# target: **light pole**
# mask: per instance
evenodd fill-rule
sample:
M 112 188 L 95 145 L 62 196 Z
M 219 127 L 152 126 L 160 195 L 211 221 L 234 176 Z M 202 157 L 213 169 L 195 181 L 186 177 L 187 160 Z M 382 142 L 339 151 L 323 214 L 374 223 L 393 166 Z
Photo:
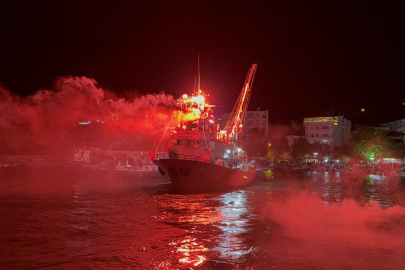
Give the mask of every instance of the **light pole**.
M 269 153 L 269 148 L 271 145 L 271 143 L 268 143 L 268 151 Z

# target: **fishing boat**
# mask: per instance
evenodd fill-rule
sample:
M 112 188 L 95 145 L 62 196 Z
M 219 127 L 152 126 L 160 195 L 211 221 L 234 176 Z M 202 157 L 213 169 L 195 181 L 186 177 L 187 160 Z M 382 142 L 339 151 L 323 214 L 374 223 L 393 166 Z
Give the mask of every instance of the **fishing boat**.
M 242 148 L 242 137 L 244 129 L 247 109 L 257 66 L 255 63 L 249 70 L 242 90 L 226 125 L 223 129 L 216 123 L 213 114 L 214 105 L 210 105 L 206 100 L 210 97 L 200 87 L 199 64 L 198 68 L 198 85 L 191 96 L 184 94 L 178 101 L 179 111 L 175 112 L 158 145 L 155 152 L 151 153 L 151 158 L 157 166 L 161 175 L 168 175 L 174 189 L 189 192 L 211 192 L 223 190 L 236 189 L 250 184 L 257 174 L 253 166 L 254 161 L 249 162 L 246 152 Z M 160 145 L 161 149 L 164 141 L 164 151 L 158 152 Z

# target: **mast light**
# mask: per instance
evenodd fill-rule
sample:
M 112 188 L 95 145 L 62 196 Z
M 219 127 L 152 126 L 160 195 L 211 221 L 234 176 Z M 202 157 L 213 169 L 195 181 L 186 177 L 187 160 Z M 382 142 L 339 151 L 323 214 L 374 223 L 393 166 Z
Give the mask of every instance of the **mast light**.
M 202 96 L 194 96 L 190 99 L 197 101 L 198 102 L 204 102 L 204 97 Z

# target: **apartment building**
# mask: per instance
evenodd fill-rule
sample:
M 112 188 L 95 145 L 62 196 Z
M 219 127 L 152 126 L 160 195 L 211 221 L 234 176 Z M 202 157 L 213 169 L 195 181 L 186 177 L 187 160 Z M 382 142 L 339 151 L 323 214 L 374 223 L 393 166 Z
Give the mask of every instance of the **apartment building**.
M 310 143 L 317 142 L 330 145 L 333 148 L 340 147 L 349 140 L 350 136 L 351 126 L 351 121 L 346 119 L 342 116 L 334 116 L 332 117 L 322 117 L 306 118 L 304 119 L 305 135 L 306 138 Z
M 398 120 L 386 123 L 379 125 L 385 128 L 384 130 L 387 131 L 393 131 L 403 133 L 405 133 L 405 119 L 402 119 Z
M 268 110 L 264 111 L 260 111 L 260 108 L 257 108 L 257 111 L 247 111 L 245 125 L 245 131 L 248 132 L 253 129 L 257 128 L 259 132 L 261 132 L 265 135 L 269 134 L 268 133 Z
M 258 106 L 257 111 L 247 111 L 246 116 L 244 131 L 244 137 L 249 136 L 252 130 L 257 128 L 258 132 L 262 134 L 267 135 L 268 133 L 268 110 L 262 112 Z M 230 116 L 230 113 L 226 113 L 221 116 L 220 125 L 221 128 L 224 128 Z

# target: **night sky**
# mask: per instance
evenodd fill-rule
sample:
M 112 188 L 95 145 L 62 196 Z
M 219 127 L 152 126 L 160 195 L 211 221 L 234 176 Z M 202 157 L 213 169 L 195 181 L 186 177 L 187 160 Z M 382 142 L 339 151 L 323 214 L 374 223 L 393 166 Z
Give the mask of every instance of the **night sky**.
M 404 46 L 405 36 L 404 2 L 400 1 L 310 1 L 264 1 L 260 2 L 242 1 L 116 1 L 102 3 L 102 1 L 1 1 L 0 6 L 0 81 L 5 88 L 18 95 L 30 95 L 43 88 L 50 89 L 58 76 L 84 76 L 95 79 L 102 87 L 122 95 L 166 92 L 178 98 L 181 94 L 192 92 L 197 71 L 197 55 L 200 55 L 202 81 L 214 104 L 223 106 L 224 111 L 231 110 L 242 88 L 249 67 L 254 63 L 259 63 L 249 109 L 269 109 L 270 123 L 288 123 L 292 120 L 301 121 L 303 117 L 327 116 L 328 112 L 344 114 L 354 123 L 378 124 L 405 117 L 405 99 L 403 95 L 405 64 Z M 365 108 L 365 113 L 361 113 L 360 108 Z

